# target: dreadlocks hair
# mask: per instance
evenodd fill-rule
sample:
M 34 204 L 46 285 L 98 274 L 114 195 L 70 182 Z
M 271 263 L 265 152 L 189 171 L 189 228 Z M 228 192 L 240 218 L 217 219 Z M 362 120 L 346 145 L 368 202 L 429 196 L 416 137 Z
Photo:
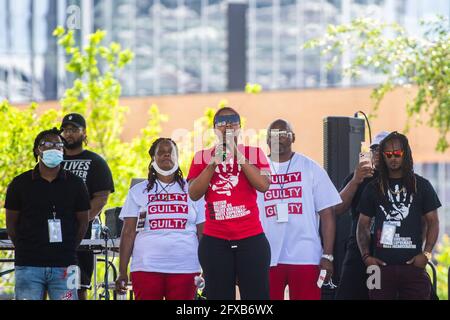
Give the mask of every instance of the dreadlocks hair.
M 402 182 L 406 189 L 409 194 L 417 194 L 417 185 L 413 167 L 413 161 L 411 149 L 408 140 L 406 136 L 397 132 L 393 132 L 385 138 L 380 144 L 379 153 L 380 164 L 379 165 L 379 177 L 377 178 L 377 182 L 379 189 L 380 194 L 384 197 L 389 186 L 389 171 L 385 160 L 383 156 L 383 151 L 388 141 L 398 140 L 400 143 L 404 152 L 403 158 L 402 169 Z
M 151 158 L 151 161 L 149 167 L 147 190 L 147 193 L 151 191 L 155 185 L 157 180 L 157 173 L 155 169 L 154 169 L 152 165 L 155 160 L 156 150 L 157 152 L 158 147 L 161 142 L 169 142 L 173 144 L 175 147 L 177 151 L 179 149 L 178 148 L 176 144 L 172 139 L 168 138 L 158 138 L 152 145 L 149 150 L 149 154 Z M 174 180 L 178 183 L 182 190 L 184 190 L 185 184 L 184 177 L 183 179 L 183 174 L 180 168 L 178 168 L 178 169 L 175 173 Z
M 47 137 L 51 135 L 60 137 L 63 143 L 64 142 L 65 143 L 66 142 L 64 138 L 61 135 L 61 130 L 60 130 L 56 128 L 51 128 L 53 129 L 43 131 L 38 134 L 35 139 L 33 149 L 33 154 L 36 161 L 37 163 L 39 154 L 38 151 L 39 144 Z

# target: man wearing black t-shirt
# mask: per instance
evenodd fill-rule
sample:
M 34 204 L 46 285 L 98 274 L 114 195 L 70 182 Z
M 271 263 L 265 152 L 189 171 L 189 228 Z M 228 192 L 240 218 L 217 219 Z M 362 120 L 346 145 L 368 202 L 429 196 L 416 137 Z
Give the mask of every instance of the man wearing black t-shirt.
M 63 142 L 59 134 L 59 130 L 55 129 L 42 132 L 36 137 L 33 150 L 35 158 L 40 161 L 35 168 L 16 177 L 8 187 L 5 203 L 7 232 L 15 247 L 15 300 L 43 300 L 46 290 L 52 300 L 77 300 L 76 265 L 76 250 L 82 240 L 88 225 L 88 212 L 90 205 L 86 187 L 81 178 L 61 169 L 61 164 L 63 157 Z
M 372 164 L 365 162 L 359 163 L 354 173 L 350 174 L 344 181 L 341 188 L 340 195 L 343 201 L 342 204 L 335 207 L 335 214 L 340 215 L 345 213 L 351 208 L 352 224 L 351 231 L 349 236 L 339 284 L 336 294 L 336 299 L 341 300 L 369 300 L 368 289 L 366 284 L 367 278 L 366 267 L 362 261 L 356 238 L 356 232 L 359 215 L 357 209 L 362 193 L 368 184 L 378 177 L 379 153 L 379 148 L 381 141 L 389 135 L 389 132 L 383 131 L 376 135 L 370 147 L 372 155 Z
M 426 300 L 430 299 L 431 286 L 429 278 L 425 268 L 431 257 L 431 253 L 438 238 L 439 228 L 439 223 L 437 211 L 441 204 L 436 193 L 428 180 L 414 174 L 412 153 L 407 139 L 404 135 L 393 132 L 381 142 L 380 151 L 379 176 L 367 186 L 362 195 L 358 208 L 360 215 L 357 230 L 357 240 L 363 261 L 366 266 L 378 266 L 380 271 L 380 285 L 369 289 L 369 297 L 374 300 L 409 299 L 417 299 Z M 370 224 L 373 217 L 375 218 L 374 251 L 370 252 Z M 423 238 L 422 217 L 427 222 L 427 228 L 424 247 Z
M 111 172 L 106 162 L 102 157 L 95 153 L 84 149 L 82 144 L 87 142 L 86 126 L 86 122 L 83 116 L 79 114 L 73 113 L 65 116 L 61 124 L 62 135 L 66 141 L 63 168 L 69 171 L 83 179 L 87 187 L 89 193 L 91 208 L 89 215 L 89 227 L 85 237 L 88 240 L 91 236 L 91 231 L 92 221 L 99 215 L 106 204 L 110 193 L 114 192 L 114 186 Z M 90 287 L 94 264 L 94 256 L 92 252 L 88 251 L 78 251 L 78 260 L 81 273 L 81 288 L 78 292 L 79 300 L 86 300 L 86 290 Z

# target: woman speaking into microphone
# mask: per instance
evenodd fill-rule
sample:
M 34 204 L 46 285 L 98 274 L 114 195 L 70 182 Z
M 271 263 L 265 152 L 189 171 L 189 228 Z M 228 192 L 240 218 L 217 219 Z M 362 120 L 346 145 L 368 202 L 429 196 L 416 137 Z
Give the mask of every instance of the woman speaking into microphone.
M 214 117 L 214 128 L 219 141 L 216 147 L 198 152 L 194 157 L 187 180 L 189 184 L 189 194 L 192 200 L 196 201 L 205 196 L 206 204 L 204 234 L 199 245 L 199 257 L 206 283 L 206 298 L 212 300 L 232 300 L 236 299 L 235 284 L 238 279 L 240 295 L 243 300 L 269 300 L 269 281 L 270 247 L 263 231 L 259 217 L 256 191 L 263 192 L 268 191 L 270 184 L 270 168 L 266 157 L 261 149 L 237 144 L 238 137 L 241 126 L 241 120 L 239 115 L 234 109 L 227 107 L 219 110 Z
M 120 246 L 120 274 L 116 282 L 116 290 L 122 294 L 126 293 L 128 281 L 128 264 L 131 256 L 131 280 L 137 300 L 193 300 L 195 296 L 195 286 L 194 279 L 201 272 L 197 254 L 198 244 L 198 239 L 201 235 L 204 221 L 204 201 L 193 202 L 189 199 L 187 185 L 178 164 L 178 151 L 175 143 L 169 139 L 161 138 L 154 142 L 149 151 L 151 158 L 148 180 L 134 186 L 130 189 L 125 203 L 121 211 L 120 218 L 124 220 Z

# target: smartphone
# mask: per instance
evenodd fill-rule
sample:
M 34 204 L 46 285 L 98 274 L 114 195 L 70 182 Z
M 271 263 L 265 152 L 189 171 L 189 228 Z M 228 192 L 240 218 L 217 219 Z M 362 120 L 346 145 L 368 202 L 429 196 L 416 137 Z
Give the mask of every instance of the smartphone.
M 369 162 L 370 163 L 365 166 L 371 167 L 373 166 L 372 163 L 372 153 L 370 152 L 361 152 L 359 156 L 359 163 L 365 162 Z

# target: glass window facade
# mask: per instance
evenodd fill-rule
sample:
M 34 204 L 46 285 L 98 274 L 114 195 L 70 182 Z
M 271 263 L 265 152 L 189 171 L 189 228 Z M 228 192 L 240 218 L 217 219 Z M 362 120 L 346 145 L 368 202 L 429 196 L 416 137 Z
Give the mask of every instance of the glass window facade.
M 125 95 L 135 95 L 139 96 L 177 94 L 203 92 L 218 92 L 226 90 L 226 1 L 198 0 L 123 0 L 119 1 L 103 0 L 97 0 L 94 4 L 94 20 L 95 28 L 108 30 L 109 40 L 121 43 L 123 47 L 131 48 L 135 52 L 136 57 L 132 64 L 122 75 Z
M 227 30 L 227 11 L 229 5 L 238 0 L 4 0 L 0 0 L 0 99 L 6 98 L 13 102 L 51 100 L 60 98 L 71 79 L 64 69 L 65 57 L 52 36 L 53 29 L 58 25 L 65 25 L 74 7 L 80 10 L 80 29 L 76 33 L 78 43 L 82 45 L 86 35 L 97 29 L 105 29 L 108 33 L 107 41 L 115 41 L 135 52 L 136 58 L 121 75 L 124 96 L 166 95 L 192 93 L 221 92 L 227 90 L 228 55 Z M 438 13 L 448 17 L 450 10 L 450 2 L 446 0 L 435 0 L 432 6 L 425 0 L 240 0 L 247 4 L 247 63 L 246 82 L 259 83 L 267 90 L 358 86 L 377 83 L 379 79 L 371 74 L 364 74 L 362 78 L 355 81 L 341 77 L 339 69 L 326 70 L 326 58 L 321 57 L 318 51 L 303 51 L 299 48 L 306 40 L 322 35 L 328 25 L 349 22 L 354 18 L 368 16 L 386 21 L 397 21 L 412 32 L 418 32 L 420 19 L 430 17 Z M 347 62 L 349 57 L 343 57 L 341 65 Z

